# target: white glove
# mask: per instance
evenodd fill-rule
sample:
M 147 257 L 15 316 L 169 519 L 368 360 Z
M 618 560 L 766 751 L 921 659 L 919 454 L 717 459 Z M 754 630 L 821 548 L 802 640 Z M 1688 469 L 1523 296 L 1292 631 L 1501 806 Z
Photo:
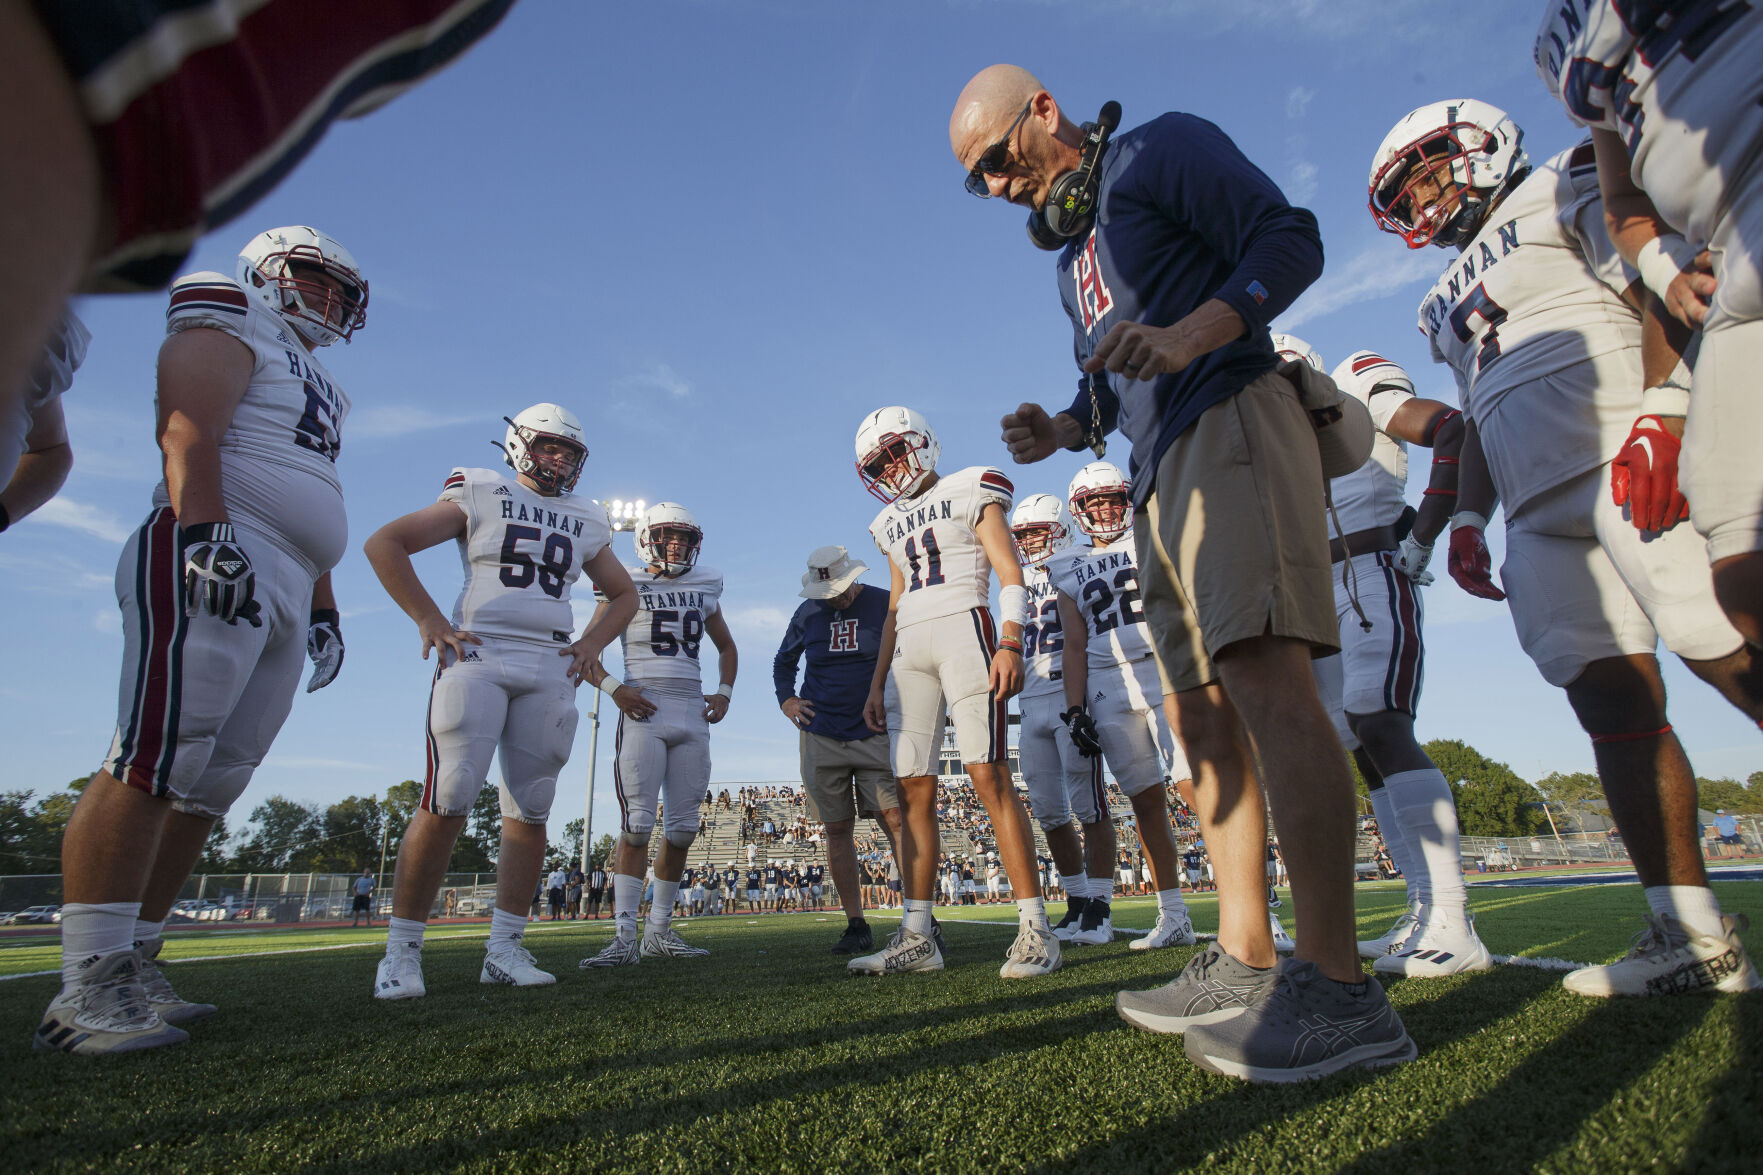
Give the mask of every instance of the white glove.
M 1395 568 L 1419 586 L 1426 586 L 1435 582 L 1435 577 L 1427 569 L 1433 550 L 1432 546 L 1421 544 L 1411 535 L 1401 540 L 1393 560 Z
M 340 635 L 340 616 L 336 609 L 316 609 L 310 615 L 307 646 L 308 655 L 315 666 L 304 692 L 311 693 L 329 684 L 336 678 L 344 659 L 344 644 Z
M 254 627 L 262 627 L 260 608 L 254 598 L 255 576 L 248 557 L 238 542 L 230 522 L 196 524 L 180 529 L 185 561 L 185 614 L 192 618 L 204 610 L 231 625 L 243 618 Z

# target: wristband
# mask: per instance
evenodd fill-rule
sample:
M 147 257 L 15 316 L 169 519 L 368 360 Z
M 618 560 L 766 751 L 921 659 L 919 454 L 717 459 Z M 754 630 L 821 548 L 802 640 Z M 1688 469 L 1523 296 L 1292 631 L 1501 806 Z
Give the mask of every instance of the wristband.
M 1646 389 L 1642 396 L 1638 415 L 1648 415 L 1681 417 L 1686 416 L 1691 394 L 1686 388 L 1664 384 L 1659 386 Z
M 726 699 L 732 698 L 733 688 L 733 683 L 724 682 L 719 685 L 716 693 Z
M 1004 623 L 1026 624 L 1029 614 L 1029 593 L 1023 585 L 1006 585 L 1000 589 L 1000 620 Z
M 1012 652 L 1020 656 L 1023 654 L 1024 649 L 1022 643 L 1018 641 L 1006 640 L 999 640 L 997 647 L 997 651 L 1006 652 Z
M 1453 532 L 1463 527 L 1472 527 L 1478 530 L 1485 531 L 1488 519 L 1475 511 L 1463 510 L 1452 515 L 1450 519 L 1450 527 Z
M 340 628 L 340 612 L 336 609 L 312 609 L 309 614 L 309 626 L 327 623 Z
M 597 688 L 603 693 L 609 696 L 613 695 L 623 684 L 620 680 L 614 677 L 609 673 L 605 673 L 602 678 Z
M 1423 493 L 1422 497 L 1428 497 L 1435 496 L 1456 498 L 1459 494 L 1459 490 L 1455 488 L 1428 487 Z
M 1666 232 L 1640 247 L 1635 264 L 1643 283 L 1659 297 L 1664 299 L 1671 282 L 1692 265 L 1699 251 L 1679 234 Z

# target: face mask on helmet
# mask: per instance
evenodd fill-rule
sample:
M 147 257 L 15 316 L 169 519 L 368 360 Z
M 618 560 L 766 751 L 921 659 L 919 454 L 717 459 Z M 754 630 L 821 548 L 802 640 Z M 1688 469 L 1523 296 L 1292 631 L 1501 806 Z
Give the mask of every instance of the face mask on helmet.
M 352 256 L 338 241 L 305 225 L 268 230 L 252 240 L 240 254 L 236 276 L 242 286 L 286 319 L 311 346 L 327 346 L 339 340 L 347 341 L 364 325 L 369 286 Z
M 542 493 L 549 495 L 567 494 L 573 491 L 588 453 L 580 424 L 570 412 L 554 404 L 538 404 L 511 418 L 504 417 L 509 426 L 502 446 L 507 464 L 532 481 Z
M 934 473 L 941 450 L 935 435 L 919 414 L 907 408 L 885 408 L 870 414 L 859 429 L 856 439 L 857 471 L 867 490 L 881 501 L 891 503 L 902 497 L 917 494 Z
M 702 531 L 690 513 L 676 503 L 658 503 L 647 510 L 635 536 L 639 552 L 649 565 L 658 569 L 663 576 L 670 578 L 682 576 L 696 564 L 702 541 Z
M 1012 517 L 1012 535 L 1019 558 L 1026 566 L 1041 566 L 1055 553 L 1070 545 L 1071 536 L 1062 502 L 1050 494 L 1036 494 L 1024 499 L 1017 507 Z
M 1294 360 L 1306 363 L 1319 372 L 1327 372 L 1318 352 L 1302 339 L 1287 334 L 1273 333 L 1271 339 L 1276 355 L 1283 361 Z
M 1132 522 L 1129 484 L 1116 468 L 1106 463 L 1098 462 L 1086 467 L 1074 478 L 1070 488 L 1068 507 L 1079 528 L 1097 544 L 1108 545 L 1118 540 L 1130 529 Z
M 1370 209 L 1379 228 L 1402 237 L 1411 249 L 1431 244 L 1447 247 L 1466 245 L 1481 229 L 1494 203 L 1528 174 L 1528 160 L 1521 148 L 1522 132 L 1504 112 L 1479 101 L 1465 99 L 1420 108 L 1399 122 L 1376 153 L 1370 184 Z

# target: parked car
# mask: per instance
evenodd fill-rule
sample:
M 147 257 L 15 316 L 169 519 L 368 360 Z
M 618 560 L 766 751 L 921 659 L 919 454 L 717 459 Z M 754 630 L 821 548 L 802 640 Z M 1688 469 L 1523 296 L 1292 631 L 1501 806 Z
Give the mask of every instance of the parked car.
M 224 921 L 227 917 L 227 912 L 224 906 L 197 899 L 185 899 L 175 903 L 169 915 L 173 919 L 192 921 Z
M 60 905 L 40 905 L 27 908 L 12 915 L 8 920 L 8 924 L 45 924 L 58 923 L 60 919 Z

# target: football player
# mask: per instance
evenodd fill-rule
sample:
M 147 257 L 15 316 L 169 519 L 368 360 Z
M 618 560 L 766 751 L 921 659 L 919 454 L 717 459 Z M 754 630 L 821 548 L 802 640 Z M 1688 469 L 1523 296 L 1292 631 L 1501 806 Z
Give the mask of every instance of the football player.
M 73 463 L 60 396 L 71 386 L 73 374 L 82 365 L 91 335 L 71 309 L 62 316 L 30 372 L 21 400 L 9 409 L 0 406 L 0 532 L 52 499 L 65 482 Z
M 163 924 L 214 823 L 240 795 L 285 720 L 308 652 L 316 666 L 307 691 L 329 684 L 341 666 L 343 649 L 329 571 L 346 549 L 347 523 L 335 462 L 349 399 L 316 355 L 323 347 L 347 338 L 364 323 L 369 289 L 359 267 L 340 242 L 308 226 L 265 231 L 244 246 L 233 278 L 206 271 L 174 282 L 158 365 L 157 424 L 165 471 L 146 521 L 125 545 L 115 575 L 125 643 L 117 729 L 105 762 L 80 797 L 64 836 L 63 987 L 46 1012 L 34 1044 L 83 1054 L 128 1051 L 187 1040 L 179 1027 L 216 1009 L 179 999 L 155 964 Z
M 850 960 L 852 973 L 881 974 L 943 968 L 943 955 L 932 926 L 934 871 L 939 842 L 936 808 L 937 763 L 946 713 L 953 721 L 962 761 L 988 814 L 1019 911 L 1019 930 L 999 974 L 1005 979 L 1052 974 L 1062 962 L 1034 873 L 1031 831 L 1007 767 L 1007 702 L 1022 686 L 1022 629 L 1030 606 L 1008 526 L 1014 486 L 998 469 L 971 466 L 942 477 L 937 468 L 941 445 L 921 414 L 907 407 L 886 407 L 867 415 L 856 434 L 857 472 L 868 490 L 886 504 L 869 531 L 891 566 L 890 602 L 877 669 L 864 712 L 871 729 L 888 734 L 903 818 L 900 865 L 906 904 L 901 927 L 882 951 Z M 1000 580 L 1001 639 L 987 602 L 993 570 Z
M 1424 653 L 1421 587 L 1434 579 L 1427 568 L 1434 540 L 1444 528 L 1457 498 L 1458 464 L 1464 433 L 1461 412 L 1443 403 L 1418 396 L 1402 368 L 1368 350 L 1351 355 L 1330 374 L 1337 386 L 1366 404 L 1378 429 L 1368 461 L 1355 473 L 1331 479 L 1329 524 L 1342 651 L 1312 663 L 1321 697 L 1367 783 L 1380 830 L 1407 884 L 1408 909 L 1383 937 L 1358 943 L 1361 954 L 1383 973 L 1434 976 L 1492 968 L 1492 957 L 1474 932 L 1462 877 L 1460 833 L 1451 786 L 1416 741 L 1413 728 L 1421 689 Z M 1407 442 L 1434 449 L 1428 488 L 1417 513 L 1406 506 Z M 1275 351 L 1325 371 L 1320 355 L 1300 338 L 1274 334 Z M 1269 842 L 1270 887 L 1278 860 Z
M 387 943 L 372 989 L 378 999 L 419 998 L 426 992 L 421 962 L 423 933 L 458 836 L 488 778 L 492 758 L 500 754 L 502 831 L 497 871 L 497 894 L 480 982 L 527 986 L 555 983 L 522 945 L 530 899 L 542 871 L 548 818 L 560 770 L 569 758 L 577 722 L 575 691 L 589 666 L 637 609 L 634 587 L 610 546 L 611 529 L 603 505 L 572 494 L 588 453 L 579 420 L 559 405 L 541 402 L 510 418 L 502 448 L 513 477 L 492 469 L 456 467 L 448 474 L 437 502 L 380 527 L 363 548 L 384 588 L 418 627 L 423 660 L 434 650 L 437 662 L 427 710 L 425 787 L 399 851 Z M 449 619 L 416 575 L 410 556 L 447 542 L 457 543 L 466 575 Z M 612 605 L 572 644 L 571 588 L 584 569 Z
M 1593 148 L 1586 142 L 1532 168 L 1520 145 L 1521 131 L 1503 111 L 1476 100 L 1452 100 L 1418 108 L 1398 123 L 1376 150 L 1370 176 L 1371 209 L 1378 224 L 1415 248 L 1430 244 L 1461 250 L 1420 306 L 1420 322 L 1436 360 L 1453 368 L 1467 422 L 1447 568 L 1471 595 L 1509 602 L 1519 640 L 1546 680 L 1563 688 L 1591 742 L 1606 796 L 1642 879 L 1651 914 L 1630 955 L 1614 965 L 1583 968 L 1564 978 L 1569 990 L 1588 995 L 1750 990 L 1758 981 L 1732 921 L 1719 912 L 1696 842 L 1694 774 L 1668 719 L 1656 651 L 1660 641 L 1754 721 L 1763 716 L 1752 652 L 1716 604 L 1702 536 L 1682 527 L 1645 535 L 1630 524 L 1608 490 L 1608 465 L 1622 453 L 1642 397 L 1640 287 L 1606 234 Z M 1494 584 L 1483 531 L 1496 502 L 1505 506 L 1507 551 L 1500 588 Z
M 1092 545 L 1056 556 L 1049 564 L 1066 641 L 1061 657 L 1064 710 L 1061 717 L 1078 749 L 1093 759 L 1105 758 L 1121 792 L 1130 802 L 1158 897 L 1158 916 L 1151 933 L 1130 943 L 1136 950 L 1193 944 L 1197 941 L 1181 891 L 1178 857 L 1168 806 L 1165 772 L 1192 793 L 1192 774 L 1164 710 L 1163 689 L 1139 599 L 1129 482 L 1116 466 L 1100 460 L 1084 466 L 1067 486 L 1069 511 Z M 1090 899 L 1073 943 L 1106 943 L 1112 940 L 1109 870 L 1106 861 L 1089 877 Z
M 1043 831 L 1067 898 L 1067 910 L 1052 932 L 1065 942 L 1080 930 L 1093 886 L 1106 906 L 1117 839 L 1104 794 L 1100 757 L 1085 757 L 1074 744 L 1062 718 L 1065 708 L 1060 659 L 1064 643 L 1056 589 L 1047 573 L 1048 560 L 1071 545 L 1073 529 L 1063 500 L 1048 493 L 1026 497 L 1012 513 L 1012 534 L 1022 566 L 1031 615 L 1023 627 L 1025 684 L 1020 695 L 1019 759 L 1032 810 Z
M 638 609 L 620 637 L 626 681 L 622 682 L 596 667 L 599 688 L 610 695 L 621 711 L 616 736 L 615 783 L 622 816 L 614 878 L 617 913 L 617 935 L 601 952 L 580 962 L 583 969 L 636 964 L 644 957 L 702 957 L 708 950 L 687 944 L 671 926 L 672 909 L 689 850 L 699 831 L 698 807 L 710 781 L 709 726 L 726 716 L 737 673 L 737 649 L 721 609 L 723 574 L 697 563 L 704 535 L 692 514 L 676 502 L 659 502 L 645 509 L 635 533 L 636 548 L 645 565 L 630 570 L 638 592 Z M 654 859 L 654 898 L 640 936 L 636 912 L 660 804 L 664 841 Z M 699 652 L 706 636 L 718 652 L 719 685 L 715 693 L 703 694 Z M 613 606 L 605 599 L 596 614 Z
M 1652 371 L 1628 440 L 1612 469 L 1612 493 L 1631 504 L 1632 524 L 1649 530 L 1670 526 L 1685 510 L 1707 541 L 1717 599 L 1752 648 L 1763 646 L 1763 464 L 1756 460 L 1754 439 L 1763 433 L 1763 408 L 1755 393 L 1756 372 L 1763 359 L 1763 169 L 1756 166 L 1763 144 L 1763 11 L 1754 4 L 1624 4 L 1606 0 L 1550 0 L 1535 46 L 1537 70 L 1574 120 L 1591 129 L 1608 229 L 1616 245 L 1666 311 L 1685 327 L 1701 329 L 1693 375 Z

